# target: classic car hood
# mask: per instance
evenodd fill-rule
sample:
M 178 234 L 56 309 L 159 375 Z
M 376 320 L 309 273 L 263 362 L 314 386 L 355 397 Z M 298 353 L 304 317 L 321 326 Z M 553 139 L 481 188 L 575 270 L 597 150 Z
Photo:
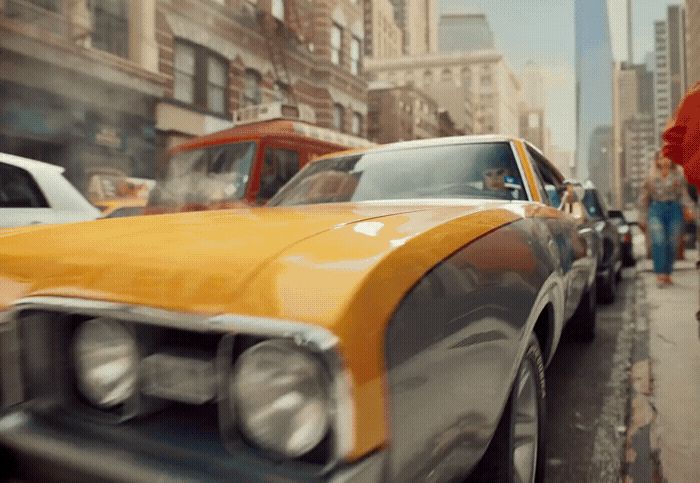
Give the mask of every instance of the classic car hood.
M 264 264 L 294 244 L 325 231 L 368 219 L 419 210 L 426 207 L 363 205 L 326 206 L 320 207 L 282 208 L 260 208 L 108 220 L 54 227 L 24 228 L 0 232 L 0 308 L 10 304 L 19 297 L 46 295 L 88 298 L 154 306 L 175 310 L 219 313 L 230 309 L 229 302 L 240 295 L 247 280 L 262 268 Z

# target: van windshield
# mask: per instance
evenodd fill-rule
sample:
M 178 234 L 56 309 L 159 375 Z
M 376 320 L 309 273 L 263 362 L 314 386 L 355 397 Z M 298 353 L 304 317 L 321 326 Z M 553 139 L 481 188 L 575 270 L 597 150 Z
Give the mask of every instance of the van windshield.
M 177 153 L 170 160 L 166 177 L 157 183 L 152 192 L 149 201 L 150 206 L 214 205 L 242 199 L 245 194 L 256 149 L 256 143 L 251 141 L 206 147 Z

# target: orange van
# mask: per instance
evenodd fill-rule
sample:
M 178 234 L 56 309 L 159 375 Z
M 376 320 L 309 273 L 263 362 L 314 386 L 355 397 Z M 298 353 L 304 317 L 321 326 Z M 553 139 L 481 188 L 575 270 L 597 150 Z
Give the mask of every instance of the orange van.
M 164 179 L 158 181 L 152 191 L 145 212 L 149 214 L 179 211 L 190 211 L 228 208 L 263 204 L 269 199 L 308 162 L 318 156 L 355 147 L 365 147 L 373 144 L 365 139 L 318 127 L 300 120 L 284 118 L 285 108 L 297 109 L 291 106 L 283 106 L 275 112 L 274 106 L 253 106 L 236 112 L 236 127 L 187 141 L 171 150 L 167 174 Z M 262 121 L 267 115 L 277 118 Z M 267 112 L 250 113 L 254 109 Z

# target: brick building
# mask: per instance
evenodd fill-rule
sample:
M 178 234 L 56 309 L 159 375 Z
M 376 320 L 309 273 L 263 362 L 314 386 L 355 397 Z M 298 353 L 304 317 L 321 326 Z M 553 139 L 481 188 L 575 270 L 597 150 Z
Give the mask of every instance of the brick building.
M 108 165 L 139 177 L 152 177 L 156 143 L 154 111 L 157 100 L 165 93 L 166 77 L 160 73 L 153 27 L 155 0 L 145 0 L 132 2 L 60 0 L 0 0 L 0 150 L 61 165 L 66 168 L 66 176 L 81 189 L 85 189 L 88 171 Z
M 420 90 L 411 85 L 396 86 L 383 82 L 370 84 L 369 93 L 368 135 L 370 140 L 381 144 L 407 140 L 435 138 L 440 136 L 440 128 L 449 129 L 449 120 L 443 119 L 441 124 L 439 117 L 439 110 L 437 102 Z
M 0 150 L 64 165 L 69 178 L 84 191 L 88 170 L 105 166 L 116 167 L 133 176 L 154 177 L 164 163 L 166 150 L 183 139 L 231 127 L 236 110 L 249 106 L 278 100 L 308 106 L 317 125 L 364 136 L 366 130 L 367 100 L 366 83 L 361 76 L 364 33 L 362 5 L 357 0 L 0 0 Z

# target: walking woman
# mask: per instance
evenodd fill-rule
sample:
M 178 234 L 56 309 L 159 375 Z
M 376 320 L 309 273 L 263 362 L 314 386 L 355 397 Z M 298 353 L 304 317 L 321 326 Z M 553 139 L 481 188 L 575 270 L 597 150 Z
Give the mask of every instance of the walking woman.
M 651 242 L 653 264 L 657 279 L 659 288 L 672 284 L 671 275 L 683 226 L 683 206 L 689 206 L 689 197 L 684 176 L 668 158 L 658 153 L 655 164 L 652 169 L 642 188 L 640 199 L 640 226 L 647 234 Z

